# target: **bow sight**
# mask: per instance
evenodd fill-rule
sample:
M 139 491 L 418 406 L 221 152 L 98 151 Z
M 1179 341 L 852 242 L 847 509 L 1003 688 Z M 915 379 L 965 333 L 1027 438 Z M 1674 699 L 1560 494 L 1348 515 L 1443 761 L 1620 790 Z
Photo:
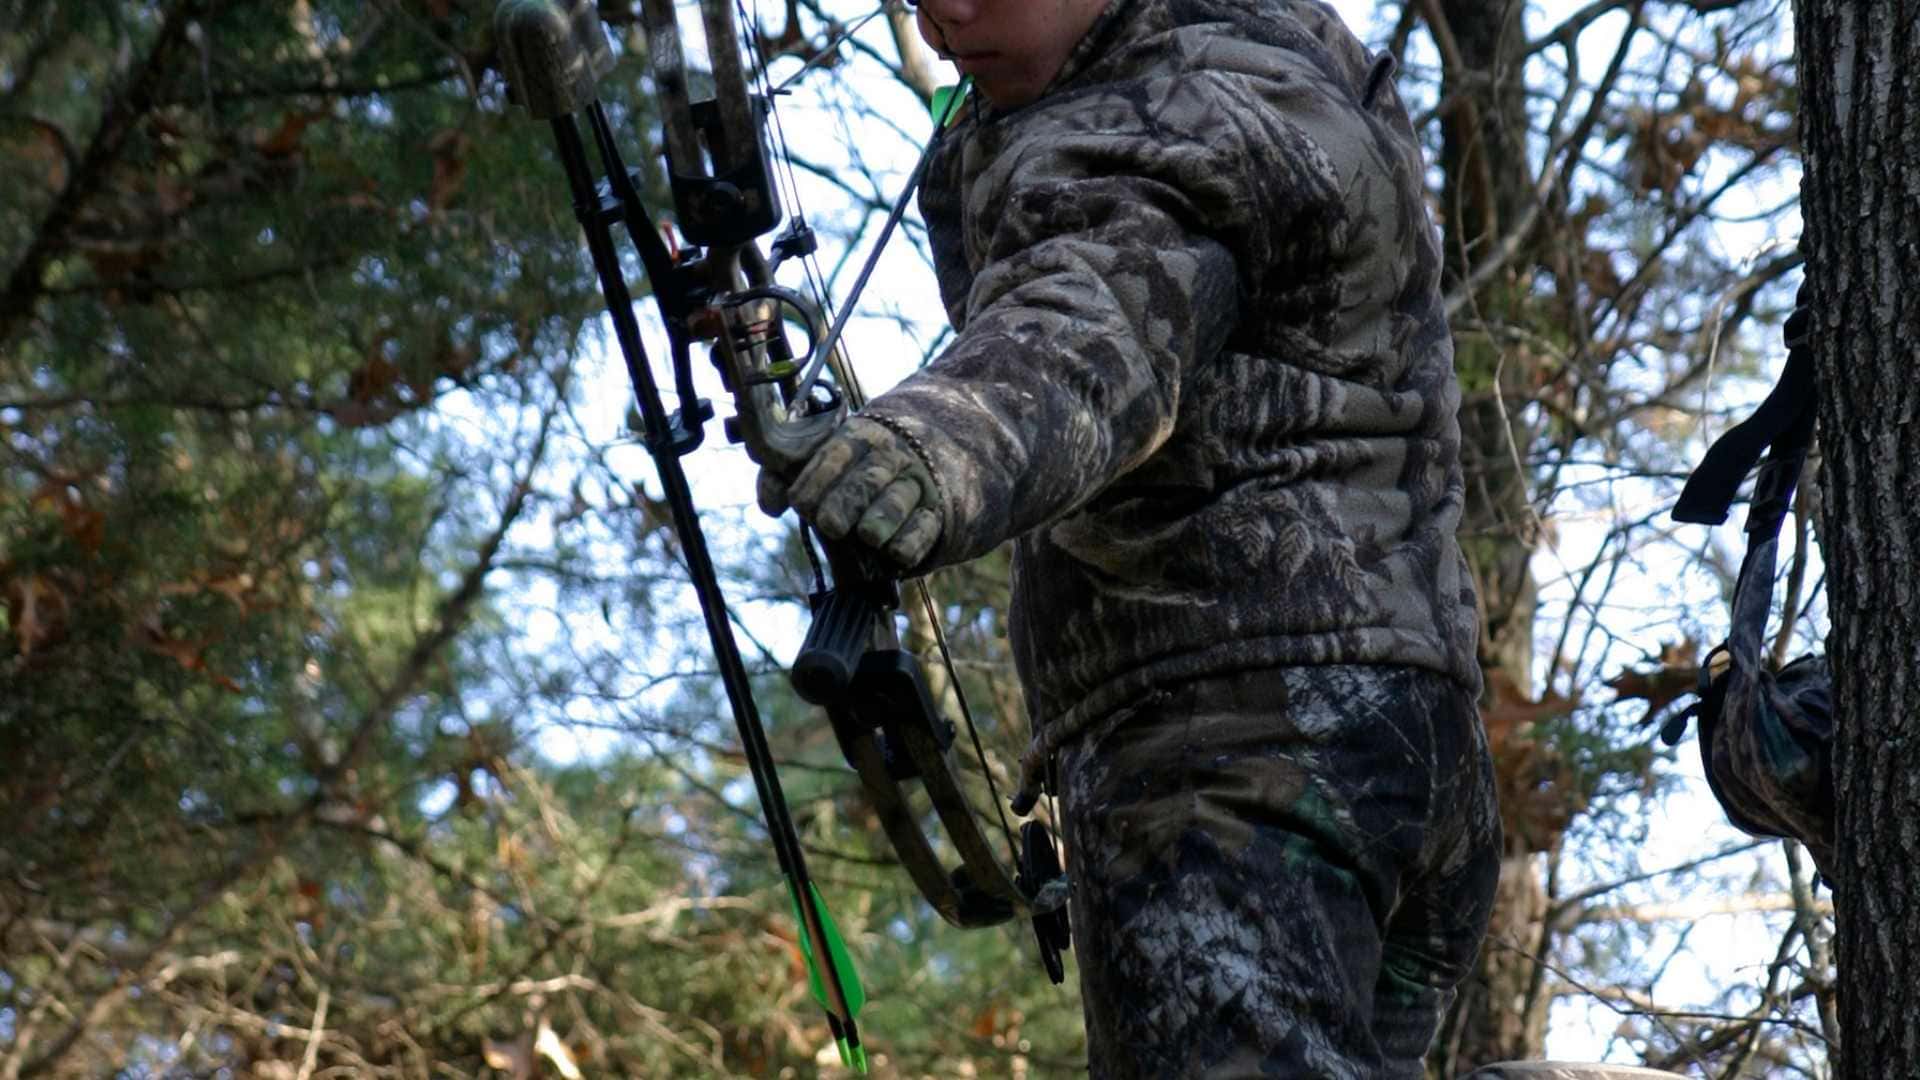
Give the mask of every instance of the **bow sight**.
M 637 192 L 638 170 L 626 167 L 593 84 L 614 63 L 591 0 L 505 0 L 496 11 L 496 33 L 511 94 L 538 119 L 549 119 L 640 411 L 645 445 L 655 461 L 781 869 L 789 885 L 813 986 L 848 1064 L 865 1068 L 853 1017 L 865 997 L 825 905 L 810 881 L 680 459 L 700 445 L 713 408 L 693 387 L 692 345 L 704 341 L 736 408 L 725 428 L 757 464 L 790 477 L 861 400 L 836 342 L 845 314 L 823 336 L 821 307 L 772 277 L 782 262 L 812 253 L 813 238 L 798 214 L 765 254 L 754 243 L 785 218 L 766 141 L 771 94 L 750 92 L 729 0 L 700 1 L 715 95 L 694 101 L 672 0 L 643 0 L 643 29 L 660 106 L 675 223 L 694 248 L 669 250 Z M 871 554 L 854 544 L 821 540 L 831 581 L 815 559 L 814 620 L 790 675 L 797 694 L 823 710 L 903 866 L 934 910 L 955 927 L 979 927 L 1030 918 L 1049 977 L 1062 981 L 1061 950 L 1067 948 L 1066 885 L 1049 831 L 1039 821 L 1024 823 L 1017 841 L 994 792 L 995 808 L 1017 870 L 997 856 L 953 766 L 954 724 L 943 718 L 916 657 L 898 640 L 899 583 Z M 648 362 L 614 240 L 614 225 L 622 225 L 638 254 L 666 329 L 679 408 L 668 413 Z M 959 865 L 943 866 L 924 806 L 928 805 Z M 604 174 L 596 180 L 575 116 L 584 113 Z M 973 745 L 990 790 L 992 777 L 975 731 Z M 806 346 L 797 356 L 789 338 L 796 323 Z M 835 373 L 832 382 L 814 381 L 824 364 Z M 903 194 L 889 222 L 897 222 L 907 204 Z

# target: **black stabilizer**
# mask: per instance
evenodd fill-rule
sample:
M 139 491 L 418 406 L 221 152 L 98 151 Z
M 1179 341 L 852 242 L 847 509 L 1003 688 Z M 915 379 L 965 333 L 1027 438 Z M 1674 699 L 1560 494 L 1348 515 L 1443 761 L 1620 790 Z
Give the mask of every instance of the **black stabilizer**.
M 801 649 L 790 669 L 790 683 L 802 699 L 814 705 L 829 706 L 840 703 L 851 689 L 862 659 L 872 645 L 876 623 L 883 613 L 871 600 L 851 590 L 832 590 L 817 602 L 813 620 Z

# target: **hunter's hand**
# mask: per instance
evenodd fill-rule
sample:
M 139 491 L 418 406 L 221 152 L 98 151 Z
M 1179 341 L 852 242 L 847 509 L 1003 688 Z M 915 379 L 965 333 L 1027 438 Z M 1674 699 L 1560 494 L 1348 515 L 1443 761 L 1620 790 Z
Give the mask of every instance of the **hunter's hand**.
M 776 516 L 790 505 L 830 540 L 852 539 L 882 554 L 900 569 L 911 569 L 929 557 L 940 535 L 939 490 L 924 461 L 902 436 L 880 422 L 854 415 L 814 452 L 790 486 L 772 473 L 762 469 L 757 492 L 760 508 Z

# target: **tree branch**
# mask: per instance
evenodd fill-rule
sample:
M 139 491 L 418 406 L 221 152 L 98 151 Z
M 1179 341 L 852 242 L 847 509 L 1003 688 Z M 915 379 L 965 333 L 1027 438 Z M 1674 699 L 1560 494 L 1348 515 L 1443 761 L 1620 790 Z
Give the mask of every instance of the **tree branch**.
M 107 106 L 99 126 L 70 176 L 33 232 L 33 238 L 0 289 L 0 345 L 4 345 L 29 317 L 41 293 L 47 267 L 67 241 L 67 234 L 84 206 L 98 193 L 138 121 L 153 108 L 156 93 L 174 51 L 186 40 L 188 31 L 202 16 L 198 0 L 183 0 L 167 9 L 154 43 L 138 69 Z M 205 14 L 212 14 L 220 5 L 215 3 Z

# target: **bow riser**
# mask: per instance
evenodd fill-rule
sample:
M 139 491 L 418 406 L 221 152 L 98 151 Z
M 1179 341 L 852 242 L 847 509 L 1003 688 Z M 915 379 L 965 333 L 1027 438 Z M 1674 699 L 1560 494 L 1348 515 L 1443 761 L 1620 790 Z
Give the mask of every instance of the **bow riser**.
M 963 929 L 990 926 L 1033 914 L 1028 896 L 996 853 L 959 781 L 951 753 L 954 726 L 940 715 L 915 656 L 900 647 L 893 611 L 898 595 L 891 577 L 876 576 L 871 556 L 850 544 L 823 543 L 835 572 L 835 589 L 816 598 L 814 619 L 791 672 L 796 691 L 805 699 L 826 708 L 850 764 L 855 767 L 893 845 L 928 900 L 948 922 Z M 950 870 L 915 864 L 932 856 L 920 815 L 911 814 L 910 782 L 917 782 L 962 862 Z M 867 741 L 875 745 L 872 756 L 864 753 Z

